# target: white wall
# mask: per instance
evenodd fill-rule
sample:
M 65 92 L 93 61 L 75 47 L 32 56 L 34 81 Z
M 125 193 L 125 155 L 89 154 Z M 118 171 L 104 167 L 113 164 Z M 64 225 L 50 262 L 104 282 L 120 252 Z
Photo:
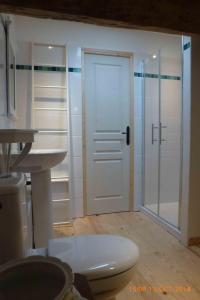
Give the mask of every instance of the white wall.
M 199 140 L 200 118 L 199 83 L 200 55 L 199 57 L 200 49 L 200 38 L 197 36 L 183 37 L 183 45 L 190 45 L 183 52 L 183 116 L 184 120 L 183 127 L 183 168 L 182 191 L 181 217 L 183 226 L 182 229 L 182 240 L 185 245 L 196 243 L 199 243 L 200 233 L 200 219 L 199 215 L 200 209 L 200 190 L 199 186 L 200 170 L 200 144 Z
M 149 32 L 115 28 L 103 27 L 75 22 L 62 21 L 43 19 L 39 19 L 19 16 L 15 16 L 17 33 L 17 40 L 22 41 L 35 41 L 43 43 L 55 43 L 62 44 L 64 43 L 81 47 L 91 47 L 91 48 L 112 50 L 137 52 L 140 53 L 153 53 L 158 49 L 163 49 L 167 55 L 167 57 L 175 57 L 179 51 L 179 43 L 176 35 L 171 35 Z
M 10 42 L 12 45 L 14 52 L 15 53 L 16 53 L 15 44 L 16 46 L 15 35 L 15 18 L 11 15 L 2 14 L 3 18 L 7 18 L 5 17 L 9 16 L 12 23 L 11 23 L 9 32 L 9 36 Z M 10 117 L 7 117 L 7 115 L 1 115 L 1 112 L 0 115 L 0 128 L 15 128 L 17 120 Z M 1 99 L 1 101 L 8 101 L 5 99 Z
M 200 216 L 199 218 L 200 210 L 200 186 L 199 182 L 200 178 L 200 116 L 200 102 L 199 81 L 200 59 L 200 38 L 197 36 L 193 36 L 191 40 L 191 91 L 190 89 L 191 97 L 191 106 L 190 141 L 190 163 L 189 200 L 188 238 L 190 240 L 194 238 L 200 238 Z M 190 60 L 190 57 L 187 58 Z M 188 101 L 190 100 L 188 97 Z
M 71 205 L 72 211 L 72 217 L 77 216 L 75 217 L 83 216 L 83 170 L 82 147 L 82 93 L 82 77 L 81 73 L 77 72 L 69 72 L 68 75 L 69 88 L 69 92 L 71 123 L 71 131 L 70 135 L 71 141 L 71 186 L 72 203 Z M 81 47 L 68 47 L 68 65 L 77 68 L 81 68 Z
M 163 62 L 171 60 L 172 64 L 176 61 L 181 63 L 180 42 L 181 38 L 177 36 L 157 33 L 115 28 L 110 28 L 73 22 L 31 18 L 19 16 L 15 16 L 18 47 L 17 56 L 17 64 L 31 64 L 30 42 L 34 42 L 52 44 L 68 44 L 68 66 L 81 68 L 81 47 L 89 48 L 120 51 L 127 51 L 134 54 L 134 68 L 133 72 L 141 72 L 141 59 L 156 52 L 161 49 Z M 73 216 L 83 216 L 83 191 L 82 182 L 83 178 L 82 161 L 82 95 L 81 84 L 82 78 L 81 73 L 77 73 L 69 72 L 69 87 L 71 122 L 72 158 L 72 167 L 71 174 L 73 181 L 73 195 L 72 200 Z M 137 203 L 141 202 L 141 165 L 142 155 L 141 150 L 142 110 L 141 79 L 136 77 L 134 81 L 135 113 L 134 117 L 135 125 L 134 129 L 135 135 L 134 141 L 135 143 L 135 188 L 134 195 Z M 18 105 L 22 108 L 19 111 L 19 126 L 22 127 L 26 126 L 30 128 L 31 79 L 29 71 L 19 70 L 17 74 Z M 169 72 L 166 75 L 180 75 L 180 69 L 171 74 L 172 70 L 166 69 L 162 72 Z
M 32 76 L 31 71 L 27 70 L 17 70 L 16 73 L 16 90 L 17 106 L 18 128 L 31 128 L 31 110 L 30 110 L 32 99 Z M 21 42 L 19 48 L 18 39 L 18 38 L 15 39 L 17 40 L 16 47 L 16 58 L 17 64 L 30 65 L 31 65 L 31 43 L 25 43 Z M 16 31 L 18 30 L 16 27 Z

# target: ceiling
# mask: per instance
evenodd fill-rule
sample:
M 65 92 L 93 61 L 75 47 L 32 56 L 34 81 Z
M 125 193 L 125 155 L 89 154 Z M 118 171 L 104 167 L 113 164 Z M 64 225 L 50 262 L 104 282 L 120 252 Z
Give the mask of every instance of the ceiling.
M 100 25 L 121 27 L 128 28 L 138 28 L 138 29 L 177 33 L 195 33 L 200 34 L 200 0 L 55 0 L 25 0 L 1 0 L 0 5 L 0 12 L 18 14 L 37 17 L 58 19 L 78 21 Z

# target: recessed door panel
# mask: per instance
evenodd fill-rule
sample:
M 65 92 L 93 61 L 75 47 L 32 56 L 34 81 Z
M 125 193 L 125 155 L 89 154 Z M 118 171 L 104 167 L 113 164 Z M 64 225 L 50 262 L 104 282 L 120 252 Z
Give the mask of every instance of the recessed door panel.
M 122 103 L 121 104 L 122 99 L 120 82 L 121 76 L 121 66 L 104 64 L 94 64 L 95 80 L 95 103 L 94 110 L 96 122 L 96 132 L 109 131 L 116 131 L 121 132 L 121 124 L 119 121 L 120 117 L 121 119 Z
M 104 140 L 100 141 L 95 141 L 95 146 L 94 144 L 95 152 L 101 153 L 108 152 L 106 153 L 111 152 L 121 152 L 122 150 L 122 145 L 121 141 L 111 141 Z
M 100 160 L 94 161 L 94 175 L 96 180 L 95 181 L 94 191 L 96 196 L 96 199 L 100 199 L 103 197 L 111 197 L 120 196 L 122 191 L 123 185 L 122 181 L 121 180 L 123 175 L 122 172 L 122 161 L 120 160 L 110 160 L 112 159 L 104 160 Z M 115 174 L 115 176 L 113 176 L 113 171 Z

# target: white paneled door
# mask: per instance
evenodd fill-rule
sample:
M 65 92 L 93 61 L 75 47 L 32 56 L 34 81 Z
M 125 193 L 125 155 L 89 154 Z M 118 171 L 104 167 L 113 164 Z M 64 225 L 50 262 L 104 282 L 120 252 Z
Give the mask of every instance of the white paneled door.
M 129 143 L 130 109 L 130 62 L 129 58 L 116 56 L 106 55 L 85 54 L 85 70 L 84 74 L 85 84 L 85 121 L 86 137 L 86 179 L 87 201 L 87 214 L 95 214 L 125 211 L 129 210 L 130 169 L 130 148 Z

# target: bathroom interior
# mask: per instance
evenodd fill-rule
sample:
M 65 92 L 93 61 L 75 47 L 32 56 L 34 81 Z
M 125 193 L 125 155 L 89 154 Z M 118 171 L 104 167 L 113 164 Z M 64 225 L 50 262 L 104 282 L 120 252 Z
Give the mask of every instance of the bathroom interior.
M 199 299 L 200 255 L 200 238 L 198 166 L 198 132 L 200 107 L 198 103 L 198 78 L 200 38 L 193 36 L 100 26 L 77 22 L 35 18 L 17 15 L 2 14 L 1 18 L 0 129 L 0 143 L 4 145 L 12 141 L 18 145 L 11 148 L 1 148 L 1 156 L 7 156 L 13 151 L 11 161 L 15 159 L 26 143 L 22 136 L 28 133 L 31 137 L 26 155 L 16 167 L 15 161 L 11 170 L 18 174 L 22 173 L 26 192 L 21 205 L 24 257 L 32 255 L 54 256 L 68 263 L 75 273 L 81 273 L 87 277 L 96 299 L 165 299 L 167 292 L 169 299 Z M 0 214 L 5 215 L 3 197 L 5 178 L 0 179 Z M 6 224 L 0 232 L 2 238 L 9 229 L 10 219 L 6 217 Z M 10 134 L 10 140 L 5 140 L 13 128 L 19 141 Z M 7 42 L 5 47 L 5 24 L 7 24 Z M 8 80 L 8 88 L 4 87 L 6 79 Z M 4 242 L 0 240 L 0 248 Z M 6 72 L 6 62 L 9 66 Z

